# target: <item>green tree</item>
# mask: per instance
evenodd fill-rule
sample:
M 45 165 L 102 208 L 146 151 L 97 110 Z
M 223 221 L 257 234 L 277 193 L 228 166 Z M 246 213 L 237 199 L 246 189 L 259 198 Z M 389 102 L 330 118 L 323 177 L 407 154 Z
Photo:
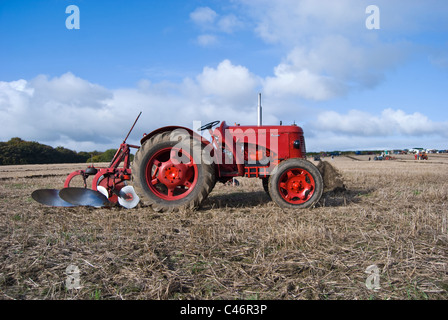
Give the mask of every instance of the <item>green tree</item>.
M 39 164 L 62 163 L 73 163 L 86 162 L 89 156 L 84 153 L 82 154 L 62 147 L 58 147 L 55 149 L 50 146 L 45 145 L 35 142 L 25 141 L 18 137 L 14 137 L 7 142 L 0 142 L 0 165 L 25 164 Z

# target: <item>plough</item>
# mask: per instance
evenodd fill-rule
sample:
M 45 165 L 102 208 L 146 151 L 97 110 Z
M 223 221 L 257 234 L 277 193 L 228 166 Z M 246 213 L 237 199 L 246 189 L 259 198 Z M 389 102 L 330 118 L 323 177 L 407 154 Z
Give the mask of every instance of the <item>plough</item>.
M 130 155 L 130 149 L 133 148 L 139 149 L 139 146 L 127 144 L 126 141 L 142 113 L 140 112 L 130 130 L 111 161 L 108 167 L 102 168 L 91 165 L 84 170 L 77 170 L 69 174 L 65 181 L 63 189 L 43 189 L 35 190 L 32 194 L 32 198 L 38 202 L 49 206 L 60 207 L 87 206 L 100 207 L 111 206 L 118 204 L 126 208 L 134 208 L 139 202 L 139 198 L 132 186 L 126 184 L 131 180 Z M 89 177 L 93 177 L 91 184 L 91 189 L 87 188 Z M 119 166 L 123 163 L 122 167 Z

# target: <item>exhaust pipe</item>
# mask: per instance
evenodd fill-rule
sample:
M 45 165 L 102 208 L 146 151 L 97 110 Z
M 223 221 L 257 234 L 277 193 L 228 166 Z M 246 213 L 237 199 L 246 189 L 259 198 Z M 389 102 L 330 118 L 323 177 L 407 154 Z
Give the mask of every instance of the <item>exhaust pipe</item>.
M 261 126 L 262 124 L 262 114 L 261 97 L 261 93 L 259 93 L 258 98 L 258 126 Z

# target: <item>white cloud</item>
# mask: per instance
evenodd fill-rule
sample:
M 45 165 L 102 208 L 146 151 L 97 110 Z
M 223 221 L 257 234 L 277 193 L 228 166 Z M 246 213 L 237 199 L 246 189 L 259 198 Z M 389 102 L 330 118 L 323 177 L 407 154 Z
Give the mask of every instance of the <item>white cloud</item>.
M 315 100 L 325 100 L 346 95 L 352 90 L 369 89 L 376 86 L 385 80 L 387 72 L 404 63 L 412 50 L 407 42 L 400 39 L 393 41 L 383 41 L 380 31 L 367 30 L 365 23 L 367 2 L 348 0 L 335 1 L 331 0 L 316 1 L 312 0 L 284 0 L 274 1 L 262 0 L 256 3 L 248 0 L 240 0 L 247 13 L 254 21 L 256 34 L 267 43 L 279 46 L 285 52 L 283 60 L 273 69 L 274 75 L 266 79 L 265 88 L 266 92 L 274 92 Z M 386 10 L 391 4 L 383 3 L 381 7 Z
M 345 95 L 353 88 L 370 88 L 375 86 L 383 80 L 385 71 L 399 62 L 403 56 L 401 50 L 379 43 L 373 44 L 368 47 L 362 47 L 352 44 L 350 40 L 340 35 L 329 35 L 310 42 L 307 46 L 297 46 L 290 50 L 285 59 L 279 65 L 274 68 L 274 77 L 268 77 L 264 83 L 266 92 L 274 92 L 278 94 L 286 94 L 295 95 L 306 99 L 319 100 L 326 100 Z
M 419 34 L 423 31 L 442 31 L 447 29 L 446 18 L 448 11 L 448 4 L 439 0 L 429 0 L 423 2 L 419 0 L 377 0 L 373 1 L 363 0 L 279 0 L 275 1 L 267 0 L 234 0 L 242 6 L 240 12 L 243 11 L 254 21 L 256 34 L 266 42 L 280 44 L 286 47 L 292 47 L 305 44 L 311 39 L 333 34 L 343 34 L 351 39 L 363 39 L 376 33 L 366 29 L 365 22 L 370 14 L 366 12 L 366 8 L 374 3 L 380 10 L 381 32 L 386 32 L 390 39 L 395 36 L 406 38 L 415 34 Z
M 98 123 L 102 121 L 107 113 L 104 101 L 111 97 L 111 92 L 104 88 L 77 77 L 70 73 L 66 73 L 60 77 L 50 79 L 42 75 L 35 78 L 30 81 L 22 80 L 10 82 L 0 82 L 0 116 L 5 122 L 5 126 L 2 131 L 1 138 L 6 139 L 16 136 L 39 141 L 56 141 L 64 135 L 70 136 L 74 140 L 87 140 L 106 141 L 110 138 L 105 135 L 99 134 Z
M 239 2 L 244 6 L 248 15 L 252 17 L 256 25 L 255 32 L 265 41 L 271 43 L 278 43 L 287 46 L 295 46 L 303 43 L 313 37 L 341 33 L 341 31 L 356 30 L 356 26 L 364 27 L 365 15 L 364 11 L 366 6 L 361 1 L 343 0 L 336 1 L 332 0 L 280 0 L 276 1 L 262 0 L 255 2 L 248 0 L 240 0 Z
M 218 15 L 215 11 L 208 7 L 199 7 L 194 10 L 194 11 L 190 13 L 190 17 L 194 23 L 195 23 L 201 26 L 207 26 L 213 24 L 215 20 Z
M 266 94 L 276 96 L 295 95 L 300 96 L 306 99 L 319 100 L 328 100 L 336 95 L 335 91 L 340 91 L 336 82 L 329 77 L 319 75 L 311 72 L 305 68 L 301 69 L 283 62 L 274 69 L 274 77 L 268 77 L 263 81 L 264 85 L 263 90 Z
M 243 22 L 234 14 L 232 13 L 224 15 L 220 15 L 212 9 L 208 7 L 197 7 L 194 11 L 190 13 L 190 19 L 198 26 L 203 29 L 213 30 L 218 32 L 231 33 L 243 26 Z
M 235 66 L 228 60 L 224 60 L 216 68 L 206 67 L 204 68 L 202 73 L 197 76 L 197 82 L 203 90 L 204 94 L 209 95 L 216 95 L 223 99 L 228 100 L 229 98 L 232 100 L 239 99 L 254 91 L 257 85 L 257 79 L 254 75 L 250 73 L 248 69 L 242 66 Z
M 257 88 L 262 80 L 243 66 L 234 64 L 228 60 L 224 60 L 215 67 L 207 66 L 196 77 L 184 79 L 181 83 L 166 82 L 154 83 L 144 79 L 134 87 L 111 90 L 92 83 L 68 73 L 54 78 L 39 76 L 33 79 L 8 82 L 0 82 L 0 116 L 2 120 L 1 141 L 6 141 L 15 136 L 56 146 L 61 145 L 79 151 L 101 150 L 118 147 L 138 113 L 144 111 L 130 139 L 130 143 L 138 144 L 142 134 L 167 125 L 180 125 L 192 128 L 193 121 L 208 122 L 214 120 L 225 120 L 229 123 L 256 124 Z M 408 113 L 399 109 L 385 109 L 378 114 L 355 110 L 344 113 L 329 111 L 320 112 L 313 120 L 313 112 L 306 108 L 284 98 L 265 94 L 263 100 L 264 124 L 277 124 L 280 118 L 285 125 L 295 121 L 304 127 L 308 150 L 321 150 L 348 149 L 393 147 L 392 143 L 402 148 L 412 144 L 423 144 L 424 138 L 435 143 L 431 147 L 442 148 L 448 136 L 448 123 L 433 121 L 420 112 Z
M 59 144 L 70 147 L 78 151 L 88 148 L 104 149 L 117 147 L 124 137 L 133 121 L 140 111 L 144 111 L 130 140 L 137 144 L 143 134 L 165 125 L 180 125 L 191 127 L 194 120 L 206 122 L 214 120 L 241 121 L 239 119 L 256 119 L 256 90 L 259 80 L 245 67 L 233 64 L 228 60 L 224 60 L 215 67 L 206 67 L 195 78 L 185 78 L 181 83 L 163 82 L 154 84 L 147 80 L 142 80 L 134 88 L 124 88 L 111 90 L 77 77 L 70 72 L 57 77 L 50 78 L 40 75 L 33 79 L 8 82 L 0 82 L 0 117 L 2 121 L 2 129 L 0 133 L 0 141 L 6 141 L 15 136 L 28 140 L 37 141 L 55 146 Z
M 218 44 L 219 41 L 215 35 L 207 34 L 202 34 L 197 37 L 197 42 L 200 46 L 207 47 L 212 46 Z
M 215 45 L 219 43 L 218 39 L 217 34 L 231 34 L 240 29 L 244 26 L 243 22 L 234 14 L 232 13 L 224 15 L 220 15 L 212 9 L 208 7 L 197 7 L 194 11 L 190 13 L 190 18 L 200 29 L 202 33 L 197 38 L 197 43 L 201 46 L 207 47 L 205 46 Z
M 396 110 L 388 108 L 382 111 L 380 115 L 374 115 L 370 113 L 357 110 L 350 110 L 347 114 L 343 114 L 333 111 L 326 111 L 319 114 L 315 122 L 311 124 L 312 130 L 317 131 L 326 131 L 341 135 L 364 137 L 390 136 L 397 135 L 409 136 L 436 135 L 444 137 L 448 137 L 448 122 L 434 122 L 421 113 L 417 112 L 408 114 L 402 110 Z
M 383 110 L 379 115 L 357 110 L 351 110 L 345 114 L 333 111 L 326 111 L 319 113 L 315 120 L 310 121 L 304 125 L 307 149 L 309 151 L 354 150 L 378 150 L 411 148 L 417 146 L 422 146 L 428 148 L 447 149 L 448 127 L 448 122 L 439 122 L 433 121 L 420 112 L 408 113 L 402 110 L 388 108 Z
M 447 42 L 444 46 L 439 49 L 433 50 L 433 51 L 429 56 L 428 58 L 431 64 L 439 68 L 446 70 L 448 70 L 448 44 Z
M 219 19 L 220 20 L 216 23 L 220 31 L 227 33 L 232 33 L 239 29 L 243 27 L 243 23 L 233 14 L 228 14 L 230 15 L 226 15 Z
M 7 116 L 9 112 L 13 113 L 23 109 L 25 106 L 28 99 L 33 96 L 34 92 L 33 88 L 29 87 L 27 81 L 20 79 L 20 80 L 9 82 L 0 82 L 0 111 L 5 112 L 5 116 Z

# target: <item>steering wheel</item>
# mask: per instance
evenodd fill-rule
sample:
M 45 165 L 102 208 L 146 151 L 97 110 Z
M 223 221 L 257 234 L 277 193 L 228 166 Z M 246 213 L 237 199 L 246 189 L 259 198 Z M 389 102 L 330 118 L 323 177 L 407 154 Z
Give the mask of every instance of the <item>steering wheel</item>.
M 216 120 L 218 121 L 214 121 L 206 124 L 202 126 L 197 130 L 202 131 L 209 129 L 210 129 L 220 123 L 220 121 Z

